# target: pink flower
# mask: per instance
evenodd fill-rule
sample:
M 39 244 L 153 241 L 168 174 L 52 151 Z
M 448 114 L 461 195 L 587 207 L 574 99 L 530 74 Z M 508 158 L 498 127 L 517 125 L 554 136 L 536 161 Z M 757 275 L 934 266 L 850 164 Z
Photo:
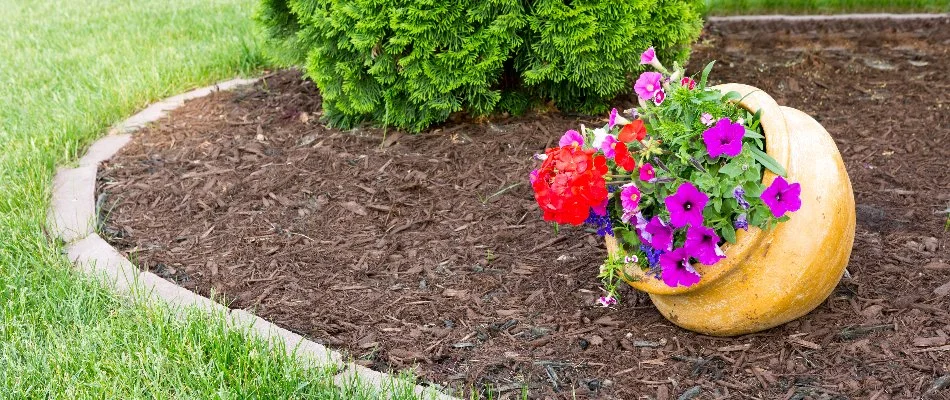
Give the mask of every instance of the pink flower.
M 801 192 L 801 187 L 799 183 L 795 183 L 789 184 L 783 177 L 779 176 L 772 183 L 761 195 L 761 199 L 769 208 L 775 218 L 780 218 L 788 212 L 793 212 L 799 210 L 802 204 L 800 196 Z
M 690 226 L 687 231 L 686 235 L 686 239 L 683 247 L 690 256 L 696 259 L 701 263 L 707 265 L 712 265 L 726 256 L 718 246 L 719 238 L 713 229 L 702 226 Z
M 646 182 L 652 183 L 656 181 L 656 176 L 655 171 L 651 163 L 644 163 L 641 167 L 639 173 L 639 179 Z
M 634 86 L 635 92 L 637 93 L 638 97 L 644 100 L 648 100 L 653 99 L 657 91 L 662 90 L 662 74 L 655 72 L 645 72 L 640 75 Z
M 714 126 L 704 131 L 702 135 L 704 143 L 711 158 L 715 158 L 724 154 L 730 157 L 734 157 L 740 154 L 742 149 L 742 141 L 745 131 L 744 127 L 740 124 L 731 122 L 728 118 L 721 118 Z
M 656 57 L 655 50 L 653 47 L 650 47 L 641 54 L 640 63 L 642 65 L 650 65 L 658 70 L 665 70 L 665 69 Z
M 616 125 L 617 115 L 618 117 L 618 112 L 616 108 L 613 108 L 610 113 L 609 117 L 609 121 L 608 125 L 609 129 L 611 129 Z
M 665 99 L 665 93 L 662 89 L 656 92 L 653 100 L 656 105 L 660 105 Z
M 669 287 L 686 286 L 690 286 L 700 281 L 701 277 L 692 266 L 689 262 L 689 255 L 683 247 L 678 249 L 665 253 L 660 256 L 660 264 L 662 268 L 661 277 L 664 283 Z
M 695 80 L 689 77 L 683 77 L 680 82 L 681 86 L 687 87 L 689 90 L 693 90 L 695 88 L 696 84 Z
M 615 146 L 618 141 L 614 136 L 610 135 L 606 135 L 601 143 L 600 148 L 605 156 L 610 159 L 612 159 L 616 156 Z
M 567 130 L 564 134 L 559 141 L 559 147 L 571 146 L 582 147 L 584 144 L 584 138 L 578 131 L 574 130 Z
M 628 184 L 623 186 L 620 197 L 622 206 L 624 210 L 624 213 L 636 211 L 639 205 L 639 202 L 641 198 L 641 192 L 634 184 Z
M 539 174 L 539 170 L 536 169 L 531 172 L 529 178 L 530 183 L 533 185 L 537 179 Z
M 701 115 L 700 122 L 707 126 L 711 126 L 713 122 L 713 116 L 708 113 L 704 113 Z
M 670 222 L 673 227 L 680 228 L 688 225 L 695 226 L 699 226 L 703 225 L 703 210 L 708 202 L 710 197 L 700 191 L 691 182 L 687 182 L 680 185 L 677 189 L 676 193 L 665 198 L 664 202 L 670 213 Z
M 650 47 L 644 51 L 641 55 L 640 62 L 641 65 L 647 65 L 652 63 L 656 59 L 655 55 L 655 51 L 654 47 Z

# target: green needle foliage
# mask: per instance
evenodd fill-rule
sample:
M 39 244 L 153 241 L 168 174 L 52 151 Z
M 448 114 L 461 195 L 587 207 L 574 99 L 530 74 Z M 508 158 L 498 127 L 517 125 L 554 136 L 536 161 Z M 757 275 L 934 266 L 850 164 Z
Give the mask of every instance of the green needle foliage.
M 347 128 L 367 120 L 416 132 L 446 120 L 451 113 L 463 111 L 477 116 L 499 111 L 518 113 L 537 103 L 551 101 L 563 111 L 602 112 L 613 97 L 629 91 L 631 80 L 640 72 L 639 53 L 651 45 L 664 60 L 685 61 L 690 43 L 700 34 L 702 0 L 464 0 L 449 2 L 430 0 L 262 0 L 257 19 L 271 40 L 272 56 L 283 64 L 303 66 L 323 94 L 325 118 L 331 125 Z

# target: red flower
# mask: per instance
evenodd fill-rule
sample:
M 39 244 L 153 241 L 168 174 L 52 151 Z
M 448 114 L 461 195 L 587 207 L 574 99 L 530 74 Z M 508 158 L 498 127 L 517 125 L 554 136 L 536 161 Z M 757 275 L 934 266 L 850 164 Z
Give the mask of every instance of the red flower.
M 591 209 L 604 203 L 608 194 L 604 177 L 607 172 L 606 160 L 602 155 L 594 156 L 594 149 L 583 150 L 575 146 L 567 146 L 546 150 L 547 158 L 538 170 L 537 176 L 532 184 L 537 202 L 544 214 L 544 220 L 565 224 L 580 225 L 588 218 Z
M 635 161 L 632 156 L 631 156 L 625 143 L 621 142 L 616 144 L 615 150 L 616 154 L 614 160 L 617 164 L 619 166 L 628 172 L 632 172 L 636 169 L 636 165 Z
M 640 119 L 636 119 L 622 128 L 618 135 L 618 139 L 622 142 L 629 143 L 635 140 L 640 141 L 644 139 L 646 135 L 646 130 L 643 121 Z
M 688 88 L 688 90 L 692 90 L 695 88 L 696 84 L 695 80 L 689 77 L 685 77 L 683 78 L 682 78 L 680 83 L 682 87 L 683 86 Z

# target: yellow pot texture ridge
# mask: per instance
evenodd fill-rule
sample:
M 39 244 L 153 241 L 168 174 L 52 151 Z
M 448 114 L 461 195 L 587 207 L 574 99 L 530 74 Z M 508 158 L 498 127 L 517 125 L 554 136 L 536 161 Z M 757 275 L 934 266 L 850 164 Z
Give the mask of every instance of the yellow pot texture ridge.
M 766 152 L 787 168 L 787 181 L 801 184 L 801 210 L 790 214 L 791 219 L 768 231 L 761 231 L 752 226 L 748 232 L 739 230 L 736 244 L 724 246 L 726 258 L 713 266 L 693 265 L 702 277 L 700 282 L 689 287 L 672 288 L 633 265 L 625 271 L 632 279 L 626 281 L 635 288 L 648 293 L 658 310 L 669 320 L 682 328 L 713 336 L 734 336 L 756 332 L 780 325 L 805 315 L 823 302 L 837 285 L 849 260 L 855 233 L 855 207 L 852 187 L 839 151 L 827 131 L 811 117 L 796 109 L 780 106 L 766 93 L 752 86 L 737 84 L 727 84 L 714 87 L 724 92 L 737 91 L 744 97 L 739 104 L 753 113 L 762 108 L 761 124 L 766 138 Z M 607 253 L 614 254 L 619 248 L 613 236 L 606 236 Z M 763 181 L 768 186 L 776 176 L 766 171 Z

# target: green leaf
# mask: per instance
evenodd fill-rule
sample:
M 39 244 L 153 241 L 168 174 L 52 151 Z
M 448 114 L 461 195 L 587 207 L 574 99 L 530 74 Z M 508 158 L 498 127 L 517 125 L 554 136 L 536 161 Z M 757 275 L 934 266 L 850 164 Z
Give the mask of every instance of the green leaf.
M 763 135 L 755 131 L 746 128 L 745 133 L 745 137 L 749 138 L 758 139 L 764 139 Z
M 723 227 L 721 232 L 725 240 L 730 243 L 736 243 L 736 232 L 734 228 L 731 224 L 728 224 Z
M 744 172 L 741 166 L 742 163 L 734 160 L 719 169 L 719 173 L 725 174 L 731 178 L 734 178 L 740 175 Z
M 752 155 L 757 161 L 770 170 L 776 174 L 785 177 L 787 173 L 786 169 L 780 165 L 777 161 L 766 153 L 754 147 L 750 147 L 750 151 Z
M 706 87 L 708 76 L 715 63 L 715 61 L 710 61 L 704 69 L 701 76 L 700 87 L 700 89 L 704 89 Z
M 741 98 L 742 97 L 740 93 L 735 91 L 730 91 L 723 95 L 721 98 L 722 101 L 725 102 L 733 100 L 737 100 Z

